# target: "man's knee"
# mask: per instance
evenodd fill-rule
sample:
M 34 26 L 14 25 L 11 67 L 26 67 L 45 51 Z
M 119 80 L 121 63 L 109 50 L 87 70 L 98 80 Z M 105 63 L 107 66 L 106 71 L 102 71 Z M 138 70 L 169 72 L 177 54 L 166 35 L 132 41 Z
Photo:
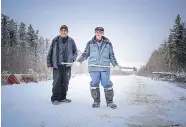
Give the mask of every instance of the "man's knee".
M 110 80 L 103 80 L 102 82 L 102 86 L 105 88 L 112 88 L 113 84 Z
M 108 71 L 104 71 L 106 72 L 102 72 L 101 75 L 101 83 L 104 88 L 111 88 L 113 84 L 110 80 L 110 72 Z
M 71 72 L 68 72 L 67 74 L 66 72 L 62 79 L 62 84 L 65 85 L 69 85 L 70 77 L 71 79 Z
M 91 80 L 90 85 L 93 87 L 99 87 L 100 81 L 100 79 L 98 78 L 92 78 L 92 82 Z
M 94 87 L 98 87 L 100 83 L 100 72 L 92 72 L 90 73 L 92 80 L 90 83 L 90 85 Z
M 91 81 L 90 84 L 91 87 L 99 87 L 100 81 Z

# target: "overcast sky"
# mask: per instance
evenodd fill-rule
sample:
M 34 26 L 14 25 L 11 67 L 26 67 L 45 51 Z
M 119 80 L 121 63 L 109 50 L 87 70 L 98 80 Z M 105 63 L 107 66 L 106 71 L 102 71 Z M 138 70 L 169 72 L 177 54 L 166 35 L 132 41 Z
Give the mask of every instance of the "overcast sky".
M 173 26 L 175 17 L 179 13 L 182 19 L 186 21 L 186 0 L 103 0 L 95 0 L 93 1 L 83 0 L 19 0 L 2 0 L 2 13 L 7 15 L 19 22 L 23 22 L 27 24 L 31 23 L 36 30 L 37 28 L 40 32 L 40 35 L 51 40 L 59 34 L 59 29 L 61 25 L 66 24 L 69 28 L 69 35 L 74 39 L 76 43 L 78 48 L 83 51 L 85 47 L 87 42 L 94 36 L 94 27 L 101 26 L 105 28 L 105 36 L 109 38 L 113 45 L 116 57 L 121 65 L 137 66 L 138 67 L 147 61 L 151 54 L 154 49 L 158 48 L 159 44 L 163 42 L 164 39 L 167 39 L 169 30 Z

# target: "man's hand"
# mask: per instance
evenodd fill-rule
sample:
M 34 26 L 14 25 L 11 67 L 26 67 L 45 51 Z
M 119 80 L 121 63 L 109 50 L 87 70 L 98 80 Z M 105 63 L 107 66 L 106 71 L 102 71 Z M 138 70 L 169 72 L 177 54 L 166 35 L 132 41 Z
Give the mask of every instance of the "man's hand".
M 53 71 L 54 67 L 49 67 L 47 68 L 51 71 Z
M 68 67 L 72 67 L 72 64 L 67 64 L 64 66 Z
M 117 71 L 120 71 L 121 70 L 120 66 L 116 66 L 113 68 Z

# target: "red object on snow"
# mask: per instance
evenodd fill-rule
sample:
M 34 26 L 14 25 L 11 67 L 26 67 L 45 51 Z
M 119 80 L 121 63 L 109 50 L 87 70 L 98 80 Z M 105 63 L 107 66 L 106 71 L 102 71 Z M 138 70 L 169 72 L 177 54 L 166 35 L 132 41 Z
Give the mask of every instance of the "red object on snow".
M 36 82 L 37 84 L 38 81 L 34 79 L 35 78 L 31 75 L 21 75 L 22 81 L 26 83 L 32 82 Z
M 13 75 L 9 75 L 11 74 L 2 76 L 2 80 L 4 80 L 5 84 L 9 85 L 16 84 L 20 84 L 20 81 Z
M 2 75 L 2 78 L 3 84 L 8 85 L 16 84 L 20 84 L 22 82 L 28 83 L 33 82 L 37 83 L 38 82 L 37 79 L 36 80 L 32 74 L 13 74 L 15 75 L 11 74 L 5 74 L 7 75 Z

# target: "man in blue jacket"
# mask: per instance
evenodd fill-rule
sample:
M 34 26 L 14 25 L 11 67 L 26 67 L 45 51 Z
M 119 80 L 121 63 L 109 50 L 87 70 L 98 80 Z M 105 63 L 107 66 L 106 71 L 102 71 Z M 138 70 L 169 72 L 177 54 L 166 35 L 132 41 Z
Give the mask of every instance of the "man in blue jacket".
M 87 44 L 83 54 L 80 57 L 77 61 L 76 65 L 79 66 L 80 64 L 81 63 L 89 57 L 89 58 L 88 62 L 89 66 L 89 71 L 92 81 L 90 82 L 91 90 L 91 94 L 94 100 L 94 102 L 92 105 L 93 108 L 97 108 L 100 107 L 100 91 L 99 87 L 100 81 L 104 88 L 105 96 L 107 104 L 107 106 L 114 109 L 115 108 L 117 108 L 117 105 L 113 103 L 114 92 L 112 87 L 113 85 L 111 81 L 110 80 L 110 68 L 106 67 L 98 67 L 101 66 L 110 66 L 110 62 L 114 66 L 116 70 L 120 70 L 120 68 L 115 57 L 112 45 L 110 41 L 105 37 L 103 36 L 104 32 L 104 28 L 100 27 L 96 27 L 98 28 L 95 28 L 95 35 L 92 40 L 90 40 Z M 95 67 L 91 66 L 90 65 L 99 65 Z

